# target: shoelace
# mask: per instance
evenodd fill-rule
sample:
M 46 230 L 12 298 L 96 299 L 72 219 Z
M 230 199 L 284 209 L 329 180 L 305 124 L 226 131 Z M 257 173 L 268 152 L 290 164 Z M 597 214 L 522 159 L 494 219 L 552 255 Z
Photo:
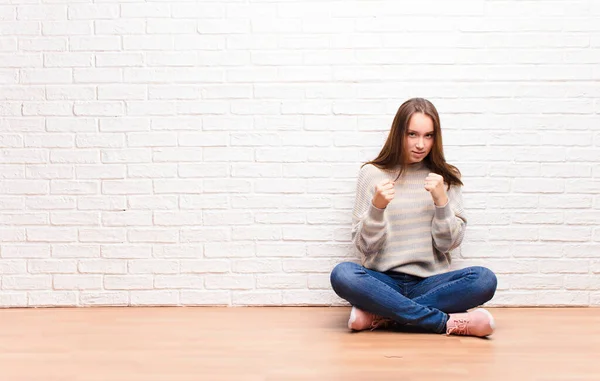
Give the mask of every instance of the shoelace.
M 379 317 L 381 318 L 377 318 L 372 321 L 370 330 L 372 331 L 380 327 L 385 328 L 387 328 L 392 322 L 392 320 L 390 319 Z
M 462 335 L 468 335 L 468 320 L 466 319 L 454 319 L 455 326 L 447 330 L 447 335 L 453 334 Z

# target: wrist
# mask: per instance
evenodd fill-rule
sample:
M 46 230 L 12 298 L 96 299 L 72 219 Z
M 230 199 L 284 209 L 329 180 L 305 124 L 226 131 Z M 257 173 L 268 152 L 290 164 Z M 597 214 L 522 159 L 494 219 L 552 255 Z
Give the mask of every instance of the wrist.
M 439 207 L 443 207 L 447 205 L 448 201 L 448 198 L 445 194 L 444 196 L 434 199 L 434 204 Z
M 372 203 L 371 202 L 371 207 L 369 208 L 368 213 L 369 216 L 372 221 L 378 223 L 382 223 L 384 220 L 385 209 L 382 209 L 377 207 Z
M 373 207 L 376 207 L 374 208 L 382 210 L 386 208 L 386 206 L 383 206 L 379 205 L 374 201 L 371 202 L 371 203 Z

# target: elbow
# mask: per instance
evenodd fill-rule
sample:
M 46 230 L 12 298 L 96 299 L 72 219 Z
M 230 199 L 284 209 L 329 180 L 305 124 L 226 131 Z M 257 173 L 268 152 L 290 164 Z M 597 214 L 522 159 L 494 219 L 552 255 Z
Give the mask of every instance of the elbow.
M 447 245 L 441 245 L 435 244 L 437 245 L 434 245 L 437 250 L 441 253 L 445 255 L 450 254 L 448 253 L 452 250 L 451 246 Z
M 366 239 L 360 235 L 356 234 L 358 235 L 352 237 L 352 242 L 353 240 L 354 245 L 359 252 L 366 257 L 369 257 L 379 252 L 385 241 L 386 236 L 384 235 L 375 241 Z
M 367 244 L 366 242 L 361 240 L 361 242 L 357 242 L 355 245 L 359 252 L 363 255 L 367 257 L 371 256 L 372 255 L 376 252 L 377 252 L 376 245 L 371 244 L 371 245 Z
M 440 229 L 434 236 L 433 242 L 436 249 L 445 254 L 447 254 L 451 251 L 459 247 L 462 243 L 464 236 L 466 226 L 466 222 L 462 224 L 449 227 L 447 227 L 444 229 Z
M 463 237 L 462 238 L 462 235 L 453 240 L 449 239 L 435 239 L 434 241 L 434 245 L 437 250 L 443 254 L 448 254 L 453 250 L 457 248 L 461 245 Z

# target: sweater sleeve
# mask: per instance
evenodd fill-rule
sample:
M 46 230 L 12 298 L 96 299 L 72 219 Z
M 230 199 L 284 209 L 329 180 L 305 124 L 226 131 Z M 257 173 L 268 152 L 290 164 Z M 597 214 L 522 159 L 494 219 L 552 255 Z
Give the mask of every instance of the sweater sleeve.
M 435 206 L 435 211 L 432 223 L 432 233 L 434 246 L 442 253 L 446 254 L 460 246 L 462 242 L 466 229 L 467 221 L 463 206 L 462 191 L 460 186 L 452 186 L 448 191 L 448 203 L 442 207 Z
M 368 257 L 377 254 L 385 244 L 387 235 L 387 222 L 384 215 L 385 209 L 376 208 L 372 203 L 372 199 L 375 191 L 376 178 L 373 174 L 373 170 L 368 165 L 361 168 L 357 182 L 355 203 L 353 211 L 352 236 L 352 241 L 363 256 Z

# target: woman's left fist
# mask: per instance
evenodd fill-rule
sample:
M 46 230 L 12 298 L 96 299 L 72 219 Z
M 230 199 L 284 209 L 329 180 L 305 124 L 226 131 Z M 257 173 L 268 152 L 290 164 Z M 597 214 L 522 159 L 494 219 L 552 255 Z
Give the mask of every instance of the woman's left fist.
M 431 195 L 434 202 L 438 206 L 444 206 L 448 201 L 444 180 L 442 176 L 434 173 L 429 173 L 425 180 L 425 188 Z

